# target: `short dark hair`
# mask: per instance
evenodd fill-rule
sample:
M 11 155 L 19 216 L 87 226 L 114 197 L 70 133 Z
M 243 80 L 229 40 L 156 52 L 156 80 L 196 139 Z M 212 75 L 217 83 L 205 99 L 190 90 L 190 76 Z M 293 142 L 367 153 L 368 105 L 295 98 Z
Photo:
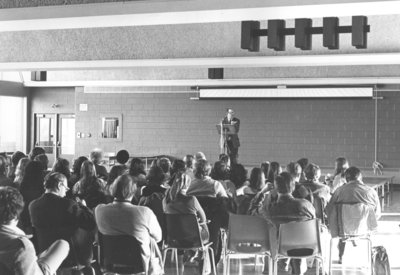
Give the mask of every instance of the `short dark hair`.
M 146 173 L 144 169 L 144 163 L 142 159 L 138 158 L 133 158 L 131 161 L 129 170 L 129 174 L 132 176 L 139 176 L 140 174 L 145 175 L 146 175 Z
M 261 168 L 257 167 L 256 167 L 251 170 L 249 182 L 249 187 L 256 190 L 261 190 L 261 188 L 260 187 L 263 182 L 260 181 L 261 175 L 264 173 Z
M 179 159 L 175 159 L 172 163 L 171 173 L 176 174 L 174 173 L 183 172 L 185 171 L 185 162 L 183 160 Z
M 297 162 L 301 167 L 303 171 L 304 171 L 304 170 L 308 164 L 309 162 L 308 158 L 302 158 L 297 161 Z
M 135 191 L 135 184 L 134 184 L 131 176 L 127 174 L 125 174 L 116 178 L 113 184 L 112 185 L 112 194 L 114 198 L 121 201 L 125 200 L 133 195 Z
M 7 225 L 13 220 L 18 218 L 24 207 L 24 202 L 23 198 L 21 194 L 17 189 L 10 187 L 0 187 L 0 224 Z
M 128 151 L 124 150 L 120 150 L 120 152 L 119 150 L 116 156 L 116 159 L 118 163 L 125 164 L 129 159 L 129 155 Z
M 188 156 L 187 154 L 184 158 L 185 164 L 187 168 L 193 168 L 194 163 L 194 159 L 195 159 L 193 155 L 188 154 Z
M 16 167 L 18 164 L 19 160 L 26 157 L 26 156 L 23 152 L 19 151 L 15 151 L 11 157 L 11 162 L 14 167 Z
M 308 164 L 304 171 L 305 176 L 307 180 L 314 180 L 318 172 L 319 170 L 320 172 L 320 167 L 317 165 L 313 163 L 309 163 L 311 164 Z
M 286 194 L 291 193 L 294 189 L 294 182 L 292 176 L 287 172 L 283 172 L 275 178 L 275 185 L 278 192 L 278 193 L 282 194 Z
M 49 168 L 48 167 L 49 162 L 48 158 L 46 154 L 39 154 L 41 155 L 37 155 L 34 159 L 36 161 L 40 162 L 42 166 L 42 170 L 45 171 Z
M 156 166 L 154 166 L 150 168 L 150 169 L 147 176 L 148 183 L 151 185 L 161 185 L 165 179 L 165 175 L 163 171 L 160 167 Z
M 0 173 L 1 175 L 5 175 L 6 173 L 7 164 L 7 160 L 6 157 L 5 157 L 2 155 L 0 155 Z
M 67 179 L 66 178 L 62 173 L 56 172 L 52 172 L 47 175 L 44 180 L 44 185 L 46 189 L 50 189 L 53 190 L 57 188 L 59 183 Z
M 71 173 L 69 169 L 69 161 L 66 159 L 62 158 L 58 158 L 54 164 L 52 170 L 52 172 L 58 172 L 63 174 L 68 179 L 70 178 L 71 174 Z
M 241 164 L 234 164 L 231 168 L 230 175 L 230 179 L 234 184 L 236 188 L 240 188 L 244 184 L 247 179 L 247 175 L 248 173 L 244 166 Z
M 33 160 L 34 160 L 37 155 L 44 154 L 46 153 L 44 149 L 41 147 L 34 147 L 30 153 L 30 159 Z
M 171 168 L 171 163 L 170 159 L 169 159 L 165 157 L 164 157 L 158 160 L 158 166 L 162 169 L 164 173 L 169 173 Z
M 210 175 L 214 180 L 228 180 L 229 178 L 229 173 L 227 163 L 223 161 L 218 161 L 216 162 L 215 162 Z
M 196 162 L 195 167 L 194 174 L 196 178 L 201 179 L 210 174 L 211 167 L 208 161 L 204 159 L 200 159 Z
M 345 177 L 347 182 L 351 181 L 356 180 L 361 176 L 361 170 L 358 168 L 354 166 L 347 168 L 345 172 Z
M 349 164 L 348 160 L 344 157 L 338 157 L 335 161 L 335 176 L 339 174 L 342 176 L 343 176 L 346 169 L 346 166 L 349 166 Z
M 73 166 L 73 174 L 78 175 L 79 177 L 81 169 L 81 168 L 84 161 L 88 160 L 88 158 L 84 156 L 81 156 L 76 159 L 75 160 Z
M 280 169 L 280 164 L 278 162 L 274 161 L 270 163 L 268 171 L 268 175 L 267 180 L 272 183 L 274 182 L 275 178 L 279 173 Z
M 302 172 L 302 169 L 299 163 L 295 162 L 290 162 L 286 167 L 287 172 L 289 172 L 293 178 L 300 177 Z

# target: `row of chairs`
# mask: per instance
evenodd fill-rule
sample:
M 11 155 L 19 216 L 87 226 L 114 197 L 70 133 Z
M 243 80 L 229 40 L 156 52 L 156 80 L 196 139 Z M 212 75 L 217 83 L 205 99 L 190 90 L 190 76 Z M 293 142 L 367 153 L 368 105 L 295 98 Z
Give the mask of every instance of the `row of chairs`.
M 322 268 L 322 274 L 325 274 L 325 266 L 321 244 L 321 225 L 319 219 L 280 224 L 278 231 L 275 226 L 263 218 L 254 216 L 229 214 L 229 226 L 225 235 L 223 249 L 224 275 L 230 274 L 230 259 L 243 255 L 254 255 L 256 261 L 258 256 L 265 256 L 268 260 L 269 275 L 277 274 L 278 260 L 286 258 L 298 259 L 307 258 L 317 259 L 316 274 L 319 275 L 319 263 Z M 164 265 L 168 250 L 175 256 L 176 274 L 179 275 L 178 258 L 178 250 L 199 250 L 203 252 L 205 257 L 210 257 L 213 275 L 217 274 L 214 258 L 214 253 L 211 242 L 204 243 L 201 238 L 200 229 L 196 216 L 192 214 L 166 214 L 167 238 L 164 246 L 162 264 Z M 99 236 L 99 247 L 100 263 L 104 271 L 120 273 L 133 273 L 146 272 L 146 268 L 140 261 L 140 245 L 133 237 L 125 236 Z M 369 249 L 371 248 L 371 242 L 368 236 L 364 235 L 360 237 L 367 240 Z M 329 257 L 329 274 L 331 274 L 331 257 Z M 333 242 L 331 240 L 329 254 L 332 249 Z M 342 235 L 343 239 L 348 240 L 348 236 Z

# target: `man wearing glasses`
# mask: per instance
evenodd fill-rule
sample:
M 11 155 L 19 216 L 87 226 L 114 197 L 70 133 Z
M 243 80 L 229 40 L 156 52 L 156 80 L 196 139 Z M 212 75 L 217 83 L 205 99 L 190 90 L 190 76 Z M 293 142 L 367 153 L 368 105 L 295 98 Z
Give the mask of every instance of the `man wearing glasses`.
M 71 249 L 67 258 L 64 262 L 64 267 L 74 266 L 78 264 L 85 266 L 89 266 L 92 258 L 92 245 L 94 237 L 93 231 L 96 226 L 95 219 L 92 211 L 82 204 L 70 199 L 64 198 L 68 190 L 67 179 L 62 173 L 53 172 L 46 176 L 44 184 L 46 191 L 41 197 L 33 201 L 29 206 L 29 210 L 33 227 L 37 236 L 38 246 L 38 250 L 42 251 L 57 239 L 62 239 L 69 242 Z
M 238 154 L 238 150 L 240 145 L 238 134 L 240 127 L 240 121 L 239 119 L 235 117 L 235 113 L 233 109 L 229 108 L 227 109 L 226 110 L 226 116 L 222 119 L 222 124 L 226 124 L 233 125 L 235 129 L 235 134 L 231 134 L 227 135 L 226 140 L 226 144 L 223 146 L 226 146 L 227 150 L 227 154 L 229 155 L 231 161 L 231 165 L 237 163 Z

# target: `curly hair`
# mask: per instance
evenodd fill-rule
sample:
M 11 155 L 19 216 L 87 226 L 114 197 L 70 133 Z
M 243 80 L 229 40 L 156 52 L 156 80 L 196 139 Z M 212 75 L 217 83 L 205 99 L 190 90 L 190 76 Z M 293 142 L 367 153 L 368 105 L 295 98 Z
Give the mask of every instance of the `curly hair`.
M 0 187 L 0 224 L 8 225 L 12 220 L 18 219 L 24 207 L 24 202 L 23 198 L 21 194 L 17 189 L 10 187 Z

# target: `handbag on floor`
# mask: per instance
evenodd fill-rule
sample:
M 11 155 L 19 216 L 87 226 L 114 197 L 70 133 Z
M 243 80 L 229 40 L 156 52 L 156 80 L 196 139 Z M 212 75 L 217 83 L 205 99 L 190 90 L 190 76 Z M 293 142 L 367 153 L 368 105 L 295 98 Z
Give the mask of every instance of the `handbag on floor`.
M 386 250 L 383 246 L 377 246 L 372 248 L 372 274 L 375 275 L 390 275 L 390 266 L 388 256 Z

